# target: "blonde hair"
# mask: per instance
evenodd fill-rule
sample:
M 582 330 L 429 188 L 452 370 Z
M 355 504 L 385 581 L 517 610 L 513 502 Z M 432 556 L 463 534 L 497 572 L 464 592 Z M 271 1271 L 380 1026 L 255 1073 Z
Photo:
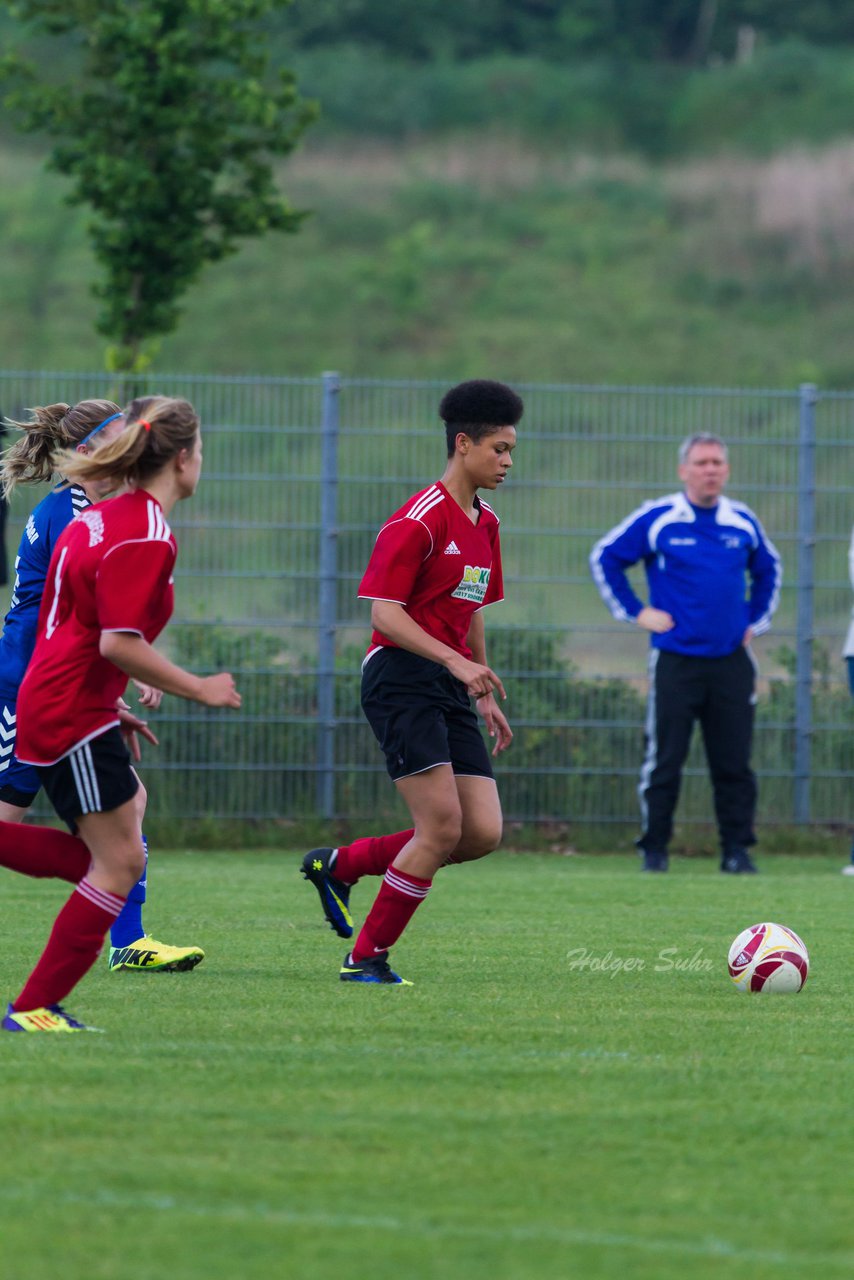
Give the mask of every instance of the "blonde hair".
M 65 448 L 78 444 L 108 417 L 119 412 L 119 406 L 107 400 L 94 399 L 82 401 L 73 407 L 64 402 L 28 409 L 32 419 L 26 423 L 5 419 L 5 424 L 26 433 L 1 455 L 0 475 L 4 497 L 8 498 L 17 484 L 50 481 L 56 470 L 56 447 Z
M 183 449 L 192 450 L 199 428 L 199 417 L 188 400 L 159 396 L 150 396 L 134 399 L 123 412 L 126 422 L 124 430 L 113 440 L 103 445 L 92 456 L 68 451 L 54 455 L 54 465 L 68 480 L 79 482 L 109 480 L 117 487 L 124 482 L 139 485 L 150 479 Z

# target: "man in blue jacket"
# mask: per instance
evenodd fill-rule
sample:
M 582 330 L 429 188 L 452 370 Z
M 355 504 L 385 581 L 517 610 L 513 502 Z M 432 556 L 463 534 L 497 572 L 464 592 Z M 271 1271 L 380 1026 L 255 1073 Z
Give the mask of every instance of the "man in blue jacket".
M 694 722 L 700 722 L 711 779 L 721 846 L 721 870 L 728 873 L 753 873 L 757 870 L 747 850 L 756 842 L 753 826 L 758 786 L 750 762 L 755 700 L 756 668 L 748 646 L 752 636 L 766 632 L 780 596 L 781 558 L 751 509 L 722 495 L 729 473 L 726 445 L 717 436 L 701 432 L 686 439 L 679 450 L 679 476 L 685 490 L 644 504 L 597 542 L 590 559 L 592 574 L 602 596 L 616 618 L 635 623 L 651 633 L 646 749 L 639 785 L 643 830 L 638 842 L 645 872 L 666 872 L 673 817 Z M 626 570 L 641 560 L 645 566 L 650 604 L 644 605 L 630 585 Z

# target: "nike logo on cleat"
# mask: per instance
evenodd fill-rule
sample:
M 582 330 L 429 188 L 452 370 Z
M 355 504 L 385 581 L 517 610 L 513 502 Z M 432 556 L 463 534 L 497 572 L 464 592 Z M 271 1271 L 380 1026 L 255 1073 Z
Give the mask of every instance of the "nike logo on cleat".
M 330 887 L 329 891 L 331 895 L 341 912 L 344 919 L 348 925 L 352 925 L 352 918 L 346 906 Z
M 153 950 L 142 951 L 131 947 L 119 948 L 111 959 L 111 963 L 115 967 L 121 964 L 133 964 L 143 967 L 150 965 L 155 958 L 156 954 Z

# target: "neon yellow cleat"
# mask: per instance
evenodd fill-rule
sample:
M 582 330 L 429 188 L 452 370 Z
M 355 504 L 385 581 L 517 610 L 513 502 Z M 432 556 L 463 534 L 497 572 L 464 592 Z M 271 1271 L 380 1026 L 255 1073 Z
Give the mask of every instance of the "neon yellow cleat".
M 203 961 L 205 952 L 197 947 L 173 947 L 145 935 L 126 947 L 111 947 L 108 962 L 109 971 L 126 970 L 136 972 L 182 972 L 191 970 Z
M 37 1033 L 71 1033 L 89 1031 L 98 1032 L 102 1029 L 87 1026 L 72 1017 L 59 1004 L 26 1011 L 14 1011 L 11 1003 L 0 1027 L 3 1031 Z

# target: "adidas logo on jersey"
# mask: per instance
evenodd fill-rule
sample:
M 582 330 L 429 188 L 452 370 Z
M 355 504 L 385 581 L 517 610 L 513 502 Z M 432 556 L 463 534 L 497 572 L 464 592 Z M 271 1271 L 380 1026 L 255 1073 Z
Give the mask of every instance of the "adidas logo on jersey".
M 461 553 L 454 540 L 452 540 L 446 547 L 444 553 L 446 555 L 460 555 Z

